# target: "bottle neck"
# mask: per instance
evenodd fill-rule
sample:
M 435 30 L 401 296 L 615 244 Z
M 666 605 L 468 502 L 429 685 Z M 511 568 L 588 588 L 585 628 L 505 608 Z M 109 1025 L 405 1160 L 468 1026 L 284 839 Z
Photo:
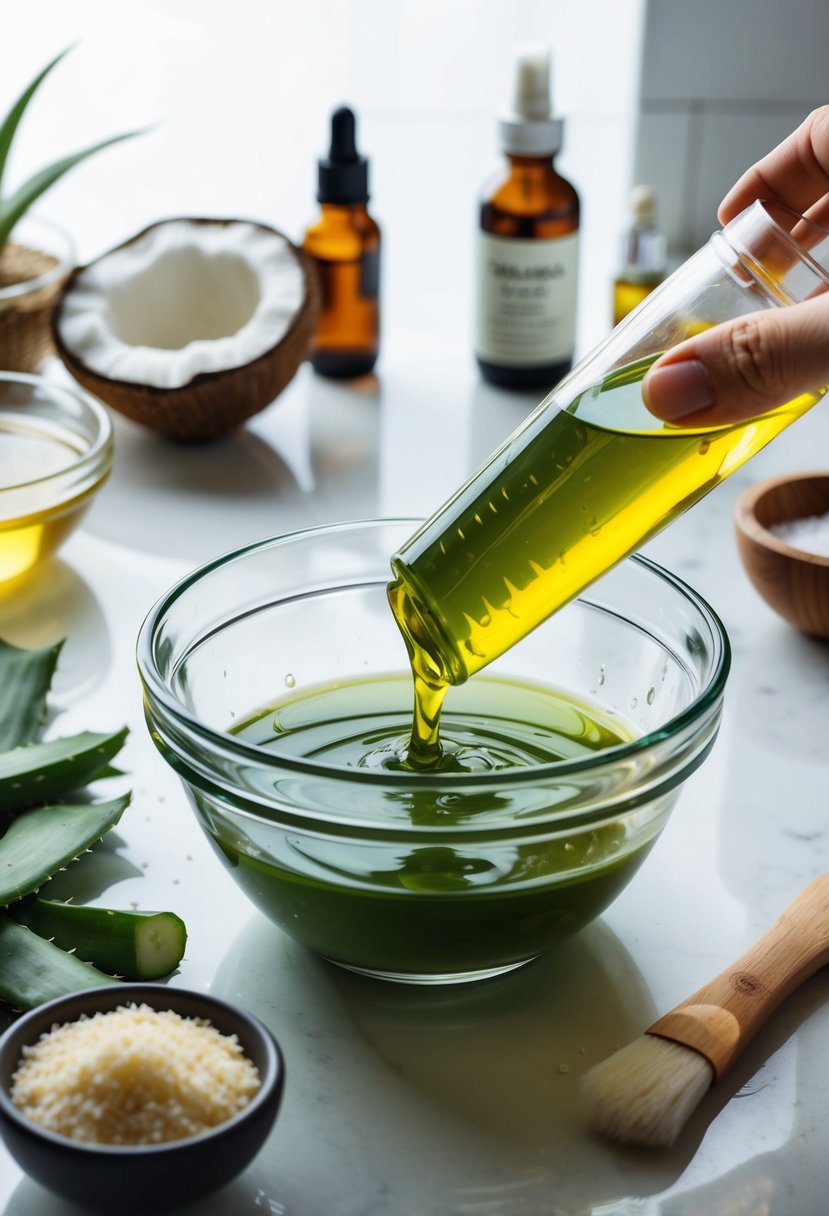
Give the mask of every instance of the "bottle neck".
M 367 203 L 337 204 L 324 202 L 320 204 L 322 217 L 333 226 L 351 227 L 356 219 L 368 217 Z
M 554 154 L 547 154 L 539 156 L 527 156 L 508 153 L 506 157 L 509 171 L 509 179 L 525 187 L 535 187 L 542 186 L 554 178 L 558 177 L 554 164 Z
M 663 274 L 666 268 L 667 253 L 665 234 L 657 227 L 643 228 L 633 227 L 629 232 L 623 248 L 623 267 L 628 274 L 652 275 Z
M 829 290 L 829 231 L 780 205 L 766 202 L 755 202 L 728 223 L 722 231 L 713 235 L 709 243 L 737 280 L 751 281 L 772 301 L 779 304 L 797 303 Z

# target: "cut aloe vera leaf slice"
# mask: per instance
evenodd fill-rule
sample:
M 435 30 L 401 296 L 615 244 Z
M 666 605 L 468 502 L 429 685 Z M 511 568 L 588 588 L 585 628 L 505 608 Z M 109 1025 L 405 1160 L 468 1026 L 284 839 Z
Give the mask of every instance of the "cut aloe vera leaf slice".
M 36 650 L 22 649 L 0 639 L 0 753 L 36 739 L 45 714 L 46 699 L 63 642 L 47 648 Z
M 124 728 L 112 735 L 88 732 L 43 743 L 34 743 L 0 754 L 0 811 L 8 812 L 37 804 L 52 802 L 102 776 L 108 775 L 110 762 L 123 746 L 128 731 Z
M 130 800 L 128 793 L 112 801 L 75 805 L 60 805 L 41 807 L 26 811 L 14 819 L 0 842 L 0 906 L 5 906 L 35 892 L 58 870 L 77 858 L 117 823 Z
M 30 1009 L 48 1001 L 85 989 L 110 985 L 113 979 L 40 937 L 24 926 L 17 923 L 5 912 L 0 911 L 0 1000 L 17 1009 Z
M 154 980 L 168 975 L 177 968 L 183 956 L 187 937 L 185 923 L 175 913 L 132 910 L 126 911 L 60 902 L 34 897 L 13 905 L 11 915 L 41 936 L 51 940 L 62 949 L 72 951 L 77 957 L 114 976 L 135 980 Z

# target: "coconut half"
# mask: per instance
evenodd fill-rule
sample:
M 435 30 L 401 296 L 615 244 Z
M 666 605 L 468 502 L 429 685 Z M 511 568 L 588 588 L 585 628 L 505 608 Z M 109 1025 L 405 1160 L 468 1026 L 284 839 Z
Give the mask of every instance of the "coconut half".
M 278 230 L 246 220 L 183 218 L 158 222 L 69 276 L 53 312 L 52 327 L 57 352 L 75 379 L 117 411 L 163 434 L 186 441 L 213 438 L 233 429 L 272 402 L 293 377 L 304 358 L 315 330 L 320 305 L 316 272 L 309 258 Z

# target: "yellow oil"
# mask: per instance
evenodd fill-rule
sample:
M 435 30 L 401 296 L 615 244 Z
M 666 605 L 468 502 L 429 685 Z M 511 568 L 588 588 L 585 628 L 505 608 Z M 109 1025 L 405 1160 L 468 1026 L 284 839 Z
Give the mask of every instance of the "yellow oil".
M 55 422 L 13 413 L 1 413 L 0 418 L 0 582 L 5 582 L 27 572 L 56 551 L 76 525 L 103 477 L 90 486 L 85 478 L 80 492 L 73 491 L 69 482 L 61 477 L 84 455 L 87 445 L 82 437 Z
M 592 582 L 690 507 L 814 404 L 817 395 L 807 394 L 755 419 L 713 429 L 683 428 L 662 424 L 647 412 L 641 398 L 641 380 L 656 355 L 619 369 L 558 411 L 542 405 L 435 517 L 424 525 L 391 562 L 395 580 L 389 587 L 389 600 L 407 645 L 415 679 L 415 711 L 409 757 L 414 765 L 431 766 L 438 761 L 440 709 L 448 686 L 462 683 L 513 645 Z
M 616 280 L 613 287 L 613 325 L 616 326 L 654 290 L 662 280 L 661 276 L 650 279 L 637 279 L 621 277 Z

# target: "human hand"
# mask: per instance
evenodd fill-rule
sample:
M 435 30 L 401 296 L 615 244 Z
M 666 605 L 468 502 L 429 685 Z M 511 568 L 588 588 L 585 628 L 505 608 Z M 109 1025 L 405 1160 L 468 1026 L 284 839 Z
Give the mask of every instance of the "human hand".
M 755 416 L 829 383 L 829 292 L 789 307 L 753 313 L 715 326 L 677 345 L 656 361 L 643 380 L 643 398 L 649 411 L 663 420 L 683 424 L 713 426 Z M 826 226 L 829 209 L 829 105 L 814 111 L 791 135 L 743 175 L 722 201 L 717 215 L 724 225 L 756 199 L 778 202 Z

